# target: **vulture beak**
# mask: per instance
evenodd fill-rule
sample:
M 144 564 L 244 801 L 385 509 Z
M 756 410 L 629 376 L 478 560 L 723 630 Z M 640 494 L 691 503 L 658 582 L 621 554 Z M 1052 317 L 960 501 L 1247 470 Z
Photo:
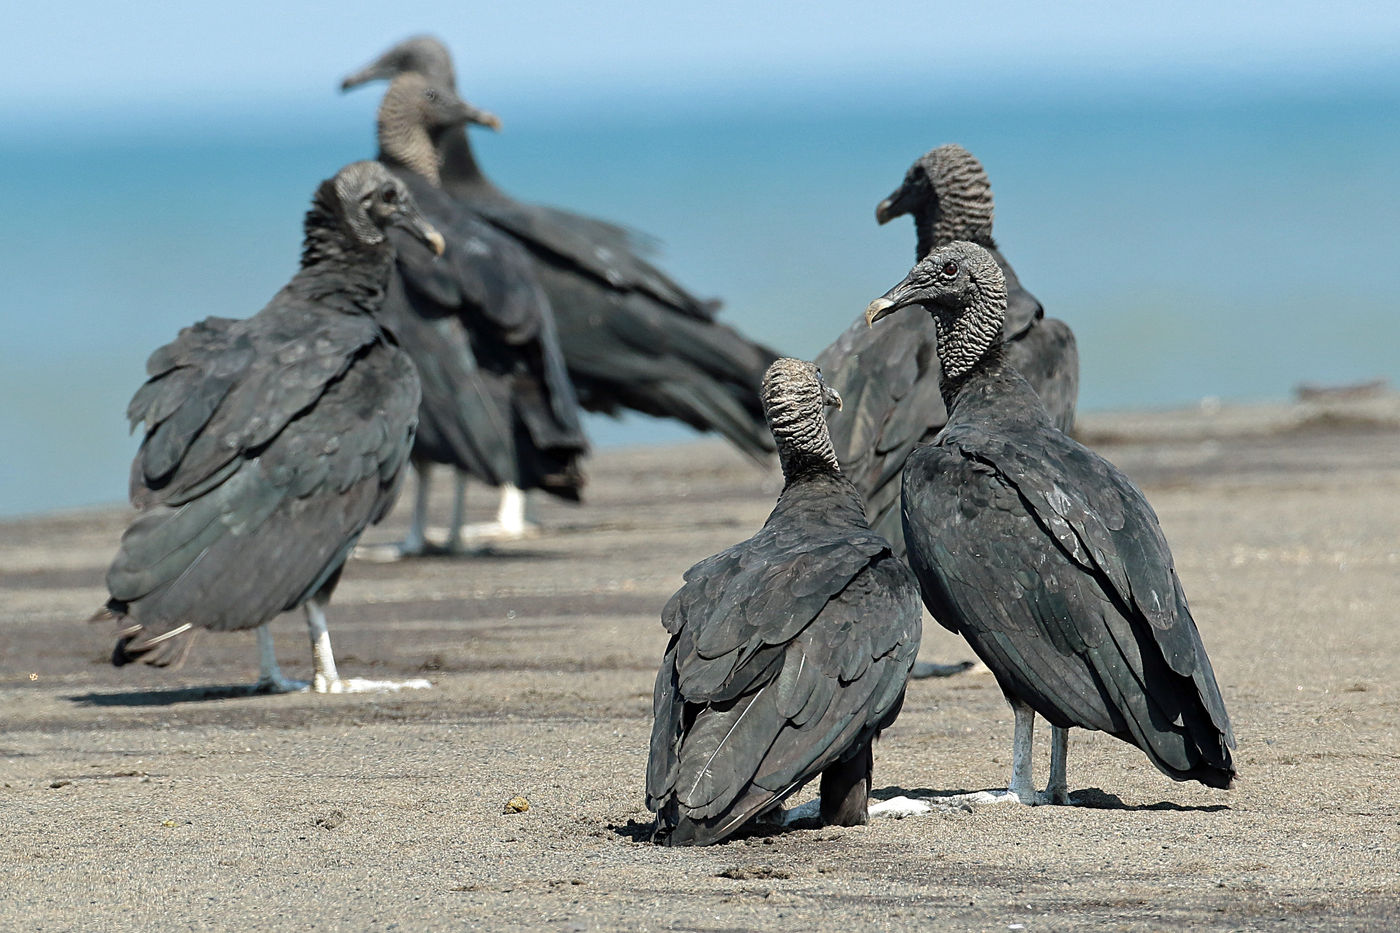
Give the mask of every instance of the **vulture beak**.
M 434 89 L 442 99 L 446 109 L 443 125 L 450 126 L 458 126 L 470 123 L 486 126 L 499 132 L 502 122 L 496 115 L 481 109 L 463 100 L 450 89 L 439 86 Z
M 867 306 L 865 317 L 868 326 L 872 326 L 878 321 L 904 307 L 918 302 L 919 298 L 917 287 L 906 278 Z
M 843 402 L 841 396 L 836 390 L 823 384 L 823 398 L 824 404 L 828 407 L 834 406 L 839 411 L 843 408 Z
M 502 125 L 500 118 L 493 113 L 477 108 L 469 104 L 465 104 L 468 110 L 467 122 L 483 126 L 497 132 L 501 131 Z
M 442 256 L 445 251 L 445 238 L 414 208 L 404 210 L 395 216 L 394 224 L 403 228 L 415 237 L 429 246 L 437 256 Z
M 341 91 L 346 92 L 361 85 L 378 80 L 391 80 L 398 72 L 386 64 L 381 58 L 360 70 L 347 75 L 340 84 Z
M 898 307 L 895 302 L 885 297 L 881 297 L 874 300 L 868 305 L 864 315 L 868 327 L 872 327 L 879 320 L 893 313 Z
M 878 225 L 883 225 L 895 218 L 911 212 L 916 195 L 909 184 L 903 184 L 877 205 L 875 214 Z

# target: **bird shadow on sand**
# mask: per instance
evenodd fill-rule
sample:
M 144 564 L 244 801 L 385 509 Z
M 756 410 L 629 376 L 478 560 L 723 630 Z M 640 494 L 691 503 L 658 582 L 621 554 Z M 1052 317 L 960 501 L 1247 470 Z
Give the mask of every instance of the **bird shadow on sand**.
M 275 695 L 247 684 L 239 685 L 217 685 L 168 689 L 111 693 L 91 693 L 68 696 L 64 698 L 76 705 L 94 707 L 157 707 L 192 702 L 263 697 Z
M 779 836 L 795 831 L 823 829 L 823 825 L 819 817 L 813 816 L 782 825 L 771 819 L 762 817 L 751 820 L 725 839 L 711 847 Z M 607 828 L 626 841 L 639 844 L 650 843 L 655 824 L 651 821 L 644 822 L 629 818 L 625 823 L 611 823 Z
M 1209 813 L 1228 811 L 1232 808 L 1227 804 L 1183 805 L 1168 801 L 1146 804 L 1128 804 L 1116 795 L 1097 788 L 1082 788 L 1070 790 L 1071 806 L 1093 810 L 1192 812 Z M 902 796 L 918 799 L 964 795 L 977 792 L 969 789 L 942 789 L 917 788 L 909 789 L 897 786 L 871 790 L 872 799 L 886 800 Z M 980 790 L 1001 791 L 1005 788 L 992 788 Z
M 654 825 L 650 820 L 644 822 L 629 818 L 625 823 L 610 823 L 607 828 L 616 835 L 627 841 L 635 843 L 646 843 L 650 841 Z

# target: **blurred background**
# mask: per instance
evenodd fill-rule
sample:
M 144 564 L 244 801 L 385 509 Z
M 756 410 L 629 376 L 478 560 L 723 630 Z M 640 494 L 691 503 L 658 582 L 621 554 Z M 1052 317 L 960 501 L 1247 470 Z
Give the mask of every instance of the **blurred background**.
M 1400 376 L 1400 6 L 1390 2 L 966 3 L 890 0 L 769 5 L 723 0 L 674 7 L 648 0 L 514 4 L 244 2 L 181 7 L 136 1 L 13 5 L 0 46 L 0 184 L 3 287 L 0 291 L 0 516 L 123 500 L 135 440 L 126 434 L 124 406 L 144 377 L 145 356 L 197 318 L 254 314 L 296 269 L 302 215 L 317 181 L 375 150 L 373 117 L 383 85 L 339 95 L 338 80 L 408 34 L 435 32 L 454 50 L 462 95 L 503 117 L 503 133 L 472 131 L 479 161 L 507 192 L 621 221 L 659 239 L 661 265 L 699 294 L 723 298 L 728 322 L 788 354 L 813 357 L 913 263 L 914 237 L 908 217 L 879 228 L 872 212 L 917 156 L 937 144 L 960 141 L 985 163 L 997 198 L 996 236 L 1024 284 L 1077 332 L 1082 360 L 1080 411 L 1187 405 L 1203 399 L 1284 400 L 1299 382 L 1337 384 Z M 597 446 L 671 442 L 691 435 L 672 422 L 589 418 Z

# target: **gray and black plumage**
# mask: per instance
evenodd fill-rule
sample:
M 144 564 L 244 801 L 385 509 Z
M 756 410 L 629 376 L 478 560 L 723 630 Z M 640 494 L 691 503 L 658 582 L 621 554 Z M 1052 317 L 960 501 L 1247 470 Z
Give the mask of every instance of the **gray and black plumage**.
M 757 535 L 693 566 L 663 612 L 663 622 L 672 636 L 656 680 L 653 728 L 647 777 L 647 804 L 657 815 L 654 841 L 672 845 L 717 843 L 821 774 L 821 815 L 826 822 L 847 825 L 866 822 L 874 738 L 897 716 L 920 637 L 921 616 L 914 577 L 866 522 L 859 494 L 840 471 L 822 414 L 823 402 L 840 403 L 812 363 L 780 358 L 766 373 L 762 393 L 786 480 L 777 505 Z
M 1011 365 L 1003 351 L 1006 283 L 995 257 L 977 244 L 958 242 L 934 250 L 899 284 L 868 307 L 870 324 L 906 306 L 905 315 L 931 316 L 936 333 L 949 421 L 932 444 L 914 450 L 904 468 L 902 508 L 909 556 L 928 609 L 942 625 L 964 636 L 993 673 L 1018 717 L 1012 790 L 1024 802 L 1032 795 L 1029 751 L 1034 713 L 1056 728 L 1049 798 L 1065 802 L 1065 729 L 1079 727 L 1103 731 L 1141 748 L 1156 767 L 1171 778 L 1227 788 L 1235 775 L 1231 724 L 1156 515 L 1140 490 L 1112 464 L 1062 433 L 1027 380 Z
M 492 126 L 496 118 L 461 101 L 450 87 L 435 86 L 419 74 L 404 73 L 393 80 L 378 110 L 379 158 L 412 193 L 422 212 L 444 237 L 447 246 L 441 258 L 406 238 L 399 239 L 397 273 L 382 315 L 417 365 L 424 386 L 419 431 L 413 457 L 422 484 L 427 463 L 445 463 L 489 485 L 541 490 L 577 502 L 584 482 L 581 460 L 588 451 L 577 400 L 566 368 L 550 302 L 538 281 L 529 255 L 517 243 L 461 206 L 441 189 L 436 141 L 470 121 Z M 420 494 L 406 550 L 424 546 Z M 460 499 L 448 542 L 452 544 L 461 530 Z
M 477 164 L 465 131 L 454 130 L 439 138 L 443 190 L 528 250 L 552 304 L 568 368 L 581 402 L 588 410 L 617 415 L 624 409 L 680 420 L 699 430 L 717 432 L 754 459 L 766 460 L 773 443 L 764 423 L 757 391 L 764 371 L 777 355 L 716 320 L 716 304 L 696 298 L 640 254 L 645 250 L 635 235 L 620 226 L 557 209 L 518 201 L 495 186 Z M 423 74 L 433 85 L 455 88 L 455 74 L 448 51 L 437 39 L 423 35 L 397 44 L 368 66 L 344 79 L 344 89 L 405 73 Z
M 127 529 L 106 578 L 111 598 L 99 618 L 115 618 L 122 628 L 112 661 L 119 666 L 137 659 L 161 666 L 183 656 L 185 637 L 194 628 L 230 631 L 263 627 L 278 614 L 306 604 L 316 643 L 320 614 L 361 531 L 387 513 L 397 493 L 416 427 L 420 385 L 412 363 L 377 319 L 395 257 L 386 231 L 398 228 L 441 248 L 440 236 L 421 218 L 407 189 L 376 162 L 351 163 L 318 187 L 306 219 L 300 270 L 259 313 L 247 319 L 205 318 L 148 358 L 148 378 L 127 407 L 132 426 L 144 422 L 146 433 L 131 470 L 129 497 L 140 513 Z M 338 681 L 326 639 L 324 665 L 318 648 L 316 689 L 336 690 Z M 283 689 L 274 661 L 262 686 Z
M 865 498 L 872 527 L 889 539 L 897 554 L 905 553 L 899 507 L 901 470 L 911 450 L 932 440 L 948 418 L 940 393 L 940 376 L 933 325 L 921 315 L 904 315 L 873 331 L 859 318 L 817 359 L 830 383 L 847 399 L 846 409 L 830 423 L 833 439 L 844 469 Z M 992 238 L 994 205 L 990 183 L 980 162 L 961 146 L 945 145 L 932 150 L 913 163 L 900 187 L 877 206 L 876 216 L 881 225 L 902 214 L 912 214 L 917 236 L 917 259 L 957 239 L 977 242 L 996 259 L 1007 280 L 1008 308 L 1004 333 L 1007 358 L 1039 393 L 1057 426 L 1068 433 L 1073 424 L 1078 385 L 1078 356 L 1073 334 L 1065 323 L 1045 316 L 1040 302 L 1021 285 Z

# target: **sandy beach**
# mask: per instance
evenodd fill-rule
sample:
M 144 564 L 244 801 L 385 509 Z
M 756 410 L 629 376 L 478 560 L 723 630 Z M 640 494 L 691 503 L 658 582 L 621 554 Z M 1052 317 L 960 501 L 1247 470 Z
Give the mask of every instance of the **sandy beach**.
M 643 790 L 653 677 L 666 640 L 658 614 L 688 565 L 753 533 L 770 509 L 781 483 L 715 441 L 596 455 L 585 507 L 542 504 L 544 535 L 478 557 L 389 564 L 352 561 L 328 614 L 342 675 L 381 678 L 428 677 L 433 689 L 396 694 L 243 696 L 232 688 L 257 676 L 252 634 L 202 635 L 179 670 L 110 667 L 111 628 L 83 621 L 104 601 L 103 575 L 129 514 L 121 507 L 0 521 L 0 928 L 8 930 L 304 929 L 677 930 L 1030 929 L 1393 929 L 1400 914 L 1400 633 L 1400 400 L 1381 398 L 1084 417 L 1081 436 L 1137 479 L 1158 511 L 1236 727 L 1240 781 L 1228 792 L 1168 781 L 1136 749 L 1099 734 L 1072 732 L 1068 776 L 1077 807 L 993 807 L 842 829 L 758 831 L 713 848 L 666 850 L 648 844 Z M 1010 770 L 1011 713 L 988 674 L 911 683 L 903 714 L 876 747 L 875 797 L 1004 787 Z M 274 624 L 283 671 L 304 678 L 311 671 L 303 621 L 290 615 Z M 971 657 L 965 643 L 930 624 L 920 657 L 943 661 Z M 394 541 L 406 521 L 403 507 L 365 541 Z M 1048 728 L 1037 733 L 1036 781 L 1047 772 Z M 495 494 L 473 488 L 474 519 L 488 517 Z M 527 812 L 504 812 L 517 795 L 528 800 Z

